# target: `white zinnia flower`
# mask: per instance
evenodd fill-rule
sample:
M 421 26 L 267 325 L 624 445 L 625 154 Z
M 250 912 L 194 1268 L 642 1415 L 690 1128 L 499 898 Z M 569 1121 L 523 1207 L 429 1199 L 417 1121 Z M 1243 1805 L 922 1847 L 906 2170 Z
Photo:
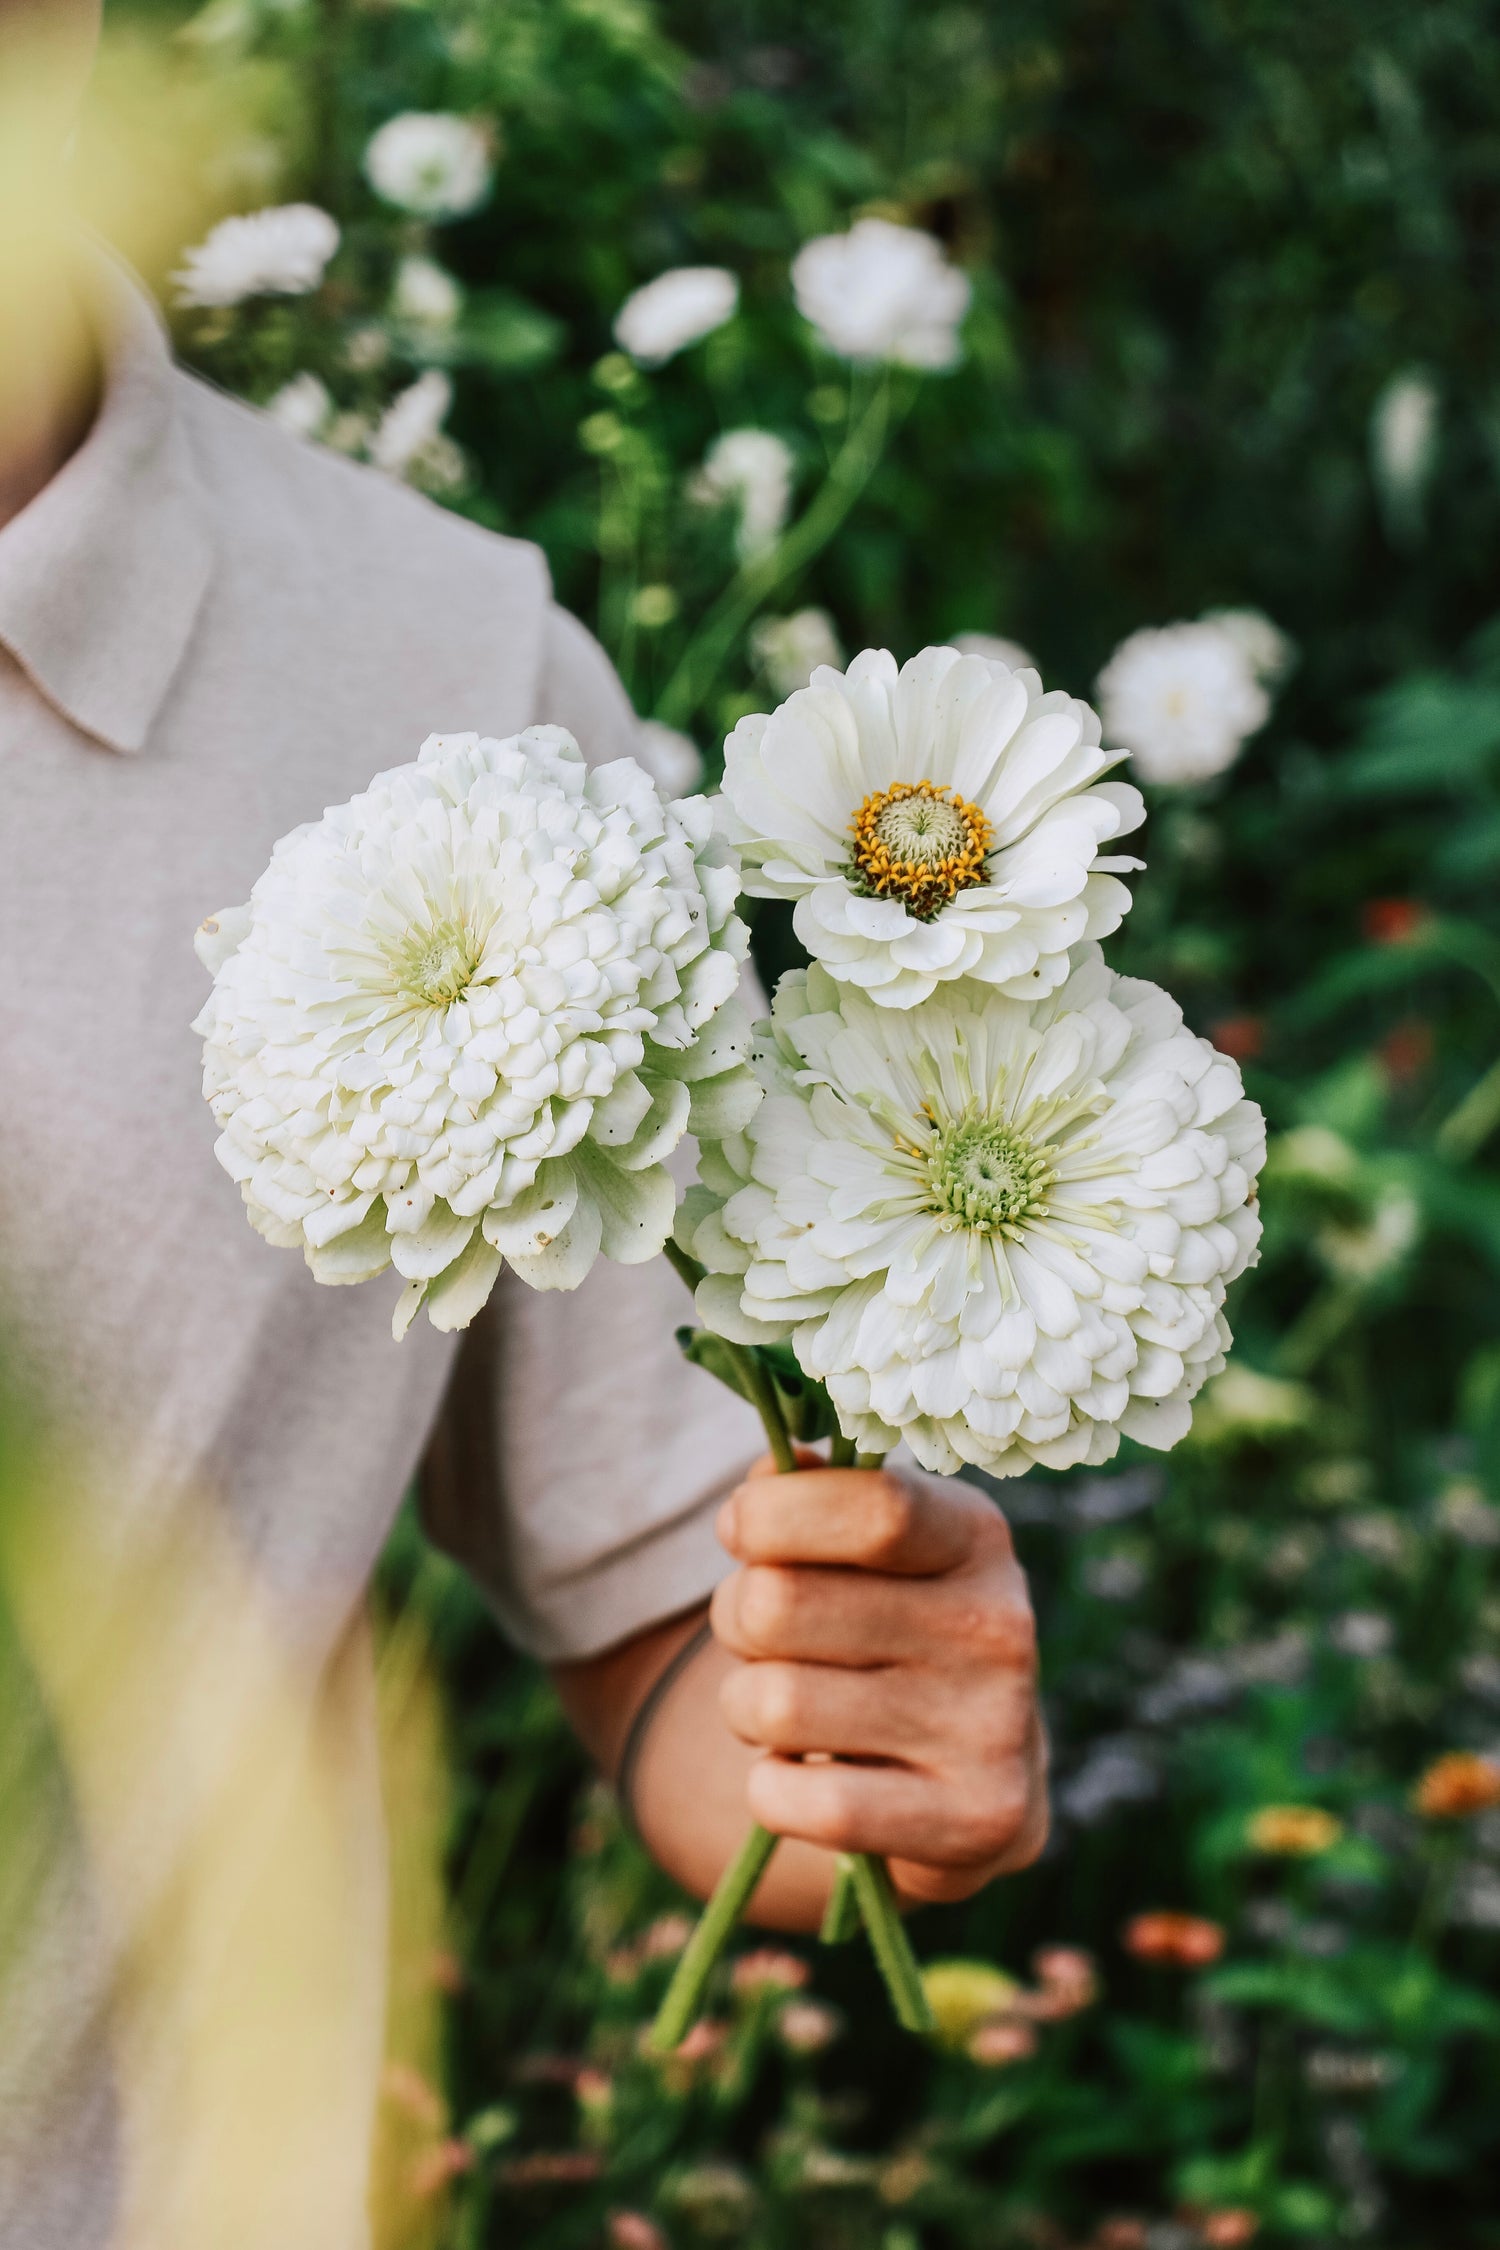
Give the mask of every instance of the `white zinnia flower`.
M 448 376 L 440 370 L 430 369 L 395 397 L 385 411 L 370 440 L 369 455 L 375 466 L 394 476 L 404 476 L 439 433 L 453 400 L 453 386 Z
M 482 127 L 453 113 L 406 112 L 391 118 L 375 132 L 364 151 L 363 166 L 372 189 L 389 205 L 419 217 L 440 221 L 466 216 L 483 202 L 492 180 L 491 139 Z
M 656 367 L 725 324 L 737 311 L 740 284 L 732 271 L 717 267 L 681 267 L 663 273 L 628 296 L 615 318 L 613 333 L 620 347 L 641 366 Z
M 224 219 L 197 245 L 186 252 L 184 266 L 173 275 L 179 305 L 205 308 L 230 307 L 258 295 L 305 295 L 317 288 L 340 240 L 340 227 L 326 211 L 307 203 L 295 203 Z
M 1226 1286 L 1253 1257 L 1260 1230 L 1252 1199 L 1264 1128 L 1233 1064 L 1184 1027 L 1179 1007 L 1156 986 L 1116 976 L 1090 945 L 1061 989 L 1030 1005 L 964 986 L 903 1014 L 877 1008 L 815 967 L 783 978 L 753 1058 L 768 1097 L 746 1127 L 701 1155 L 701 1184 L 684 1201 L 677 1240 L 709 1270 L 697 1294 L 702 1319 L 738 1342 L 790 1338 L 803 1371 L 827 1385 L 845 1435 L 874 1453 L 905 1439 L 923 1467 L 949 1473 L 966 1461 L 997 1475 L 1109 1460 L 1122 1434 L 1165 1448 L 1186 1434 L 1193 1394 L 1221 1367 L 1230 1336 L 1222 1314 Z
M 1216 627 L 1236 643 L 1257 680 L 1267 689 L 1275 688 L 1292 668 L 1295 652 L 1291 639 L 1264 613 L 1252 607 L 1218 609 L 1205 612 L 1201 622 Z
M 1014 671 L 1038 669 L 1035 658 L 1020 644 L 1006 637 L 978 631 L 954 634 L 951 644 L 963 654 L 976 655 L 1001 664 Z
M 434 259 L 414 253 L 401 258 L 395 271 L 389 310 L 396 320 L 417 328 L 442 329 L 453 327 L 463 308 L 463 291 L 456 278 Z
M 281 386 L 267 402 L 265 410 L 282 428 L 295 437 L 309 439 L 319 436 L 329 426 L 334 414 L 334 402 L 325 384 L 311 371 L 303 371 Z
M 701 786 L 704 769 L 703 757 L 696 744 L 686 734 L 652 718 L 641 723 L 636 757 L 668 800 L 694 793 Z
M 689 487 L 690 497 L 706 505 L 732 500 L 739 508 L 737 547 L 742 558 L 758 554 L 773 546 L 786 521 L 790 504 L 794 464 L 790 447 L 776 434 L 751 427 L 728 431 L 714 442 Z
M 1407 370 L 1391 379 L 1377 398 L 1371 421 L 1372 456 L 1377 480 L 1388 495 L 1402 499 L 1418 496 L 1427 481 L 1433 463 L 1438 424 L 1439 396 L 1431 378 L 1419 370 Z
M 883 1005 L 907 1008 L 965 975 L 1025 999 L 1051 990 L 1067 976 L 1069 948 L 1117 928 L 1131 901 L 1117 874 L 1140 863 L 1098 856 L 1102 844 L 1131 832 L 1144 816 L 1138 790 L 1102 778 L 1116 760 L 1099 748 L 1099 723 L 1087 705 L 1059 691 L 1044 694 L 1037 674 L 931 647 L 899 669 L 889 652 L 866 650 L 842 674 L 823 668 L 773 714 L 743 718 L 727 742 L 723 794 L 725 832 L 742 851 L 748 892 L 795 901 L 794 926 L 805 949 L 838 980 L 864 988 Z
M 465 1326 L 486 1298 L 505 1258 L 535 1287 L 574 1288 L 600 1253 L 630 1264 L 655 1254 L 670 1232 L 676 1193 L 663 1161 L 688 1129 L 712 1133 L 744 1124 L 758 1094 L 741 1060 L 748 1038 L 733 999 L 747 939 L 734 910 L 736 875 L 714 847 L 707 801 L 665 807 L 648 776 L 629 758 L 590 770 L 564 729 L 537 726 L 510 740 L 432 736 L 416 762 L 378 776 L 365 793 L 283 838 L 245 907 L 210 919 L 198 942 L 216 985 L 194 1028 L 205 1036 L 205 1092 L 223 1129 L 215 1150 L 268 1241 L 302 1248 L 319 1281 L 357 1283 L 394 1265 L 411 1283 L 396 1311 L 399 1335 L 424 1301 L 438 1328 Z
M 862 363 L 887 361 L 927 371 L 943 371 L 957 364 L 962 348 L 958 332 L 973 293 L 967 276 L 948 262 L 941 244 L 927 232 L 871 216 L 860 220 L 845 234 L 820 237 L 805 243 L 794 260 L 791 271 L 795 303 L 827 348 L 842 358 Z
M 1197 782 L 1217 776 L 1233 765 L 1248 738 L 1266 722 L 1271 703 L 1239 641 L 1215 623 L 1199 622 L 1138 630 L 1118 646 L 1100 675 L 1098 685 L 1105 738 L 1113 748 L 1130 751 L 1136 771 L 1148 782 L 1167 785 Z
M 823 608 L 809 607 L 786 616 L 762 618 L 750 632 L 752 654 L 776 694 L 786 696 L 808 685 L 819 667 L 839 667 L 844 657 L 832 619 Z
M 1392 1185 L 1382 1189 L 1368 1218 L 1358 1223 L 1328 1222 L 1318 1232 L 1316 1246 L 1328 1267 L 1342 1279 L 1368 1284 L 1383 1277 L 1400 1265 L 1417 1242 L 1420 1231 L 1419 1205 L 1405 1189 Z

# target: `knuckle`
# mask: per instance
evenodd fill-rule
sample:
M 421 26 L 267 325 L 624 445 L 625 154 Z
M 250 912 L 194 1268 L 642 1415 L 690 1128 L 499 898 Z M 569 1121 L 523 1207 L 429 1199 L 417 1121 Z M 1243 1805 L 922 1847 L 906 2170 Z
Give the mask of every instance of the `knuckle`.
M 790 1629 L 797 1607 L 795 1583 L 788 1572 L 769 1566 L 754 1566 L 743 1572 L 739 1590 L 738 1613 L 741 1632 L 754 1645 L 769 1649 L 781 1645 Z
M 827 1778 L 824 1794 L 823 1812 L 819 1824 L 824 1839 L 831 1848 L 841 1850 L 857 1848 L 859 1841 L 859 1800 L 855 1785 L 842 1777 L 839 1768 L 826 1768 Z
M 982 1863 L 1004 1856 L 1016 1842 L 1026 1822 L 1030 1801 L 1023 1779 L 1008 1773 L 994 1776 L 978 1791 L 960 1816 L 955 1828 L 958 1854 L 965 1862 Z
M 796 1736 L 804 1715 L 805 1698 L 801 1681 L 793 1668 L 783 1665 L 768 1664 L 756 1667 L 751 1681 L 753 1710 L 760 1729 L 768 1740 L 785 1740 Z
M 1009 1864 L 1016 1871 L 1031 1866 L 1040 1858 L 1049 1840 L 1051 1832 L 1051 1813 L 1046 1798 L 1043 1794 L 1031 1808 L 1020 1835 L 1011 1852 Z
M 953 1642 L 984 1668 L 1032 1675 L 1037 1663 L 1037 1640 L 1035 1622 L 1028 1600 L 1008 1589 L 991 1588 L 987 1593 L 977 1588 L 970 1595 L 956 1602 L 950 1623 Z
M 895 1475 L 879 1472 L 874 1476 L 865 1502 L 864 1541 L 867 1552 L 874 1561 L 884 1559 L 898 1552 L 910 1536 L 916 1520 L 918 1500 L 911 1487 Z

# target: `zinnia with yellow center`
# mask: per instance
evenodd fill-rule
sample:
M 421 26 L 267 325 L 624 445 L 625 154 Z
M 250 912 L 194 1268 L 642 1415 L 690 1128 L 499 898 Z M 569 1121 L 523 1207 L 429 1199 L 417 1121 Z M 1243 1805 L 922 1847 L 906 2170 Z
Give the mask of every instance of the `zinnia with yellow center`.
M 886 651 L 863 651 L 843 674 L 824 664 L 773 713 L 745 717 L 727 742 L 721 816 L 726 834 L 741 852 L 746 892 L 789 900 L 800 942 L 839 984 L 860 988 L 879 1005 L 908 1009 L 959 977 L 970 977 L 1011 998 L 1036 998 L 1055 990 L 1068 974 L 1070 948 L 1116 929 L 1130 903 L 1120 876 L 1140 863 L 1101 854 L 1144 817 L 1136 789 L 1104 778 L 1116 759 L 1100 748 L 1100 723 L 1088 706 L 1063 692 L 1045 692 L 1035 670 L 935 646 L 899 667 Z

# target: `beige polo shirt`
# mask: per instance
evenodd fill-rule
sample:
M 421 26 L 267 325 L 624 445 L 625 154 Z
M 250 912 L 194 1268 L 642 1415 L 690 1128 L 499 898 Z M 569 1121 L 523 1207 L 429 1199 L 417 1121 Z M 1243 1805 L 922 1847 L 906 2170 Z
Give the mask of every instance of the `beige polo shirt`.
M 310 447 L 173 367 L 152 308 L 117 278 L 109 283 L 113 344 L 103 410 L 82 449 L 0 538 L 0 1294 L 0 1323 L 44 1376 L 54 1411 L 109 1446 L 115 1480 L 147 1509 L 185 1482 L 211 1494 L 296 1630 L 323 1636 L 349 1616 L 422 1449 L 455 1347 L 423 1323 L 391 1342 L 392 1278 L 354 1289 L 318 1287 L 297 1256 L 262 1243 L 216 1162 L 191 1021 L 206 993 L 191 937 L 202 916 L 246 897 L 278 836 L 412 756 L 429 731 L 510 733 L 540 719 L 568 725 L 592 759 L 630 750 L 636 722 L 605 658 L 583 629 L 550 602 L 545 565 L 535 548 L 485 533 L 377 474 Z M 504 1511 L 491 1590 L 514 1637 L 547 1660 L 588 1655 L 705 1594 L 722 1570 L 708 1503 L 755 1442 L 745 1410 L 677 1354 L 672 1328 L 691 1313 L 680 1282 L 661 1262 L 625 1270 L 602 1261 L 577 1293 L 543 1295 L 501 1282 L 496 1389 Z
M 107 2241 L 334 2250 L 355 2242 L 379 2038 L 381 1914 L 367 1659 L 349 1635 L 366 1581 L 432 1425 L 456 1346 L 424 1324 L 391 1341 L 393 1278 L 347 1290 L 316 1286 L 298 1256 L 260 1241 L 217 1162 L 191 1023 L 206 990 L 191 938 L 203 916 L 247 897 L 278 836 L 415 754 L 427 733 L 564 723 L 594 759 L 629 751 L 637 722 L 588 633 L 553 605 L 537 550 L 478 530 L 387 479 L 305 444 L 174 367 L 153 307 L 112 267 L 98 283 L 107 378 L 100 413 L 79 453 L 0 536 L 0 1362 L 26 1389 L 69 1490 L 88 1493 L 81 1536 L 21 1579 L 22 1641 L 64 1752 L 55 1790 L 56 1850 L 18 1892 L 30 1923 L 0 1932 L 0 2223 L 5 2250 L 88 2250 Z M 713 1501 L 757 1447 L 753 1417 L 677 1354 L 672 1331 L 689 1309 L 677 1278 L 661 1261 L 628 1270 L 601 1262 L 577 1293 L 538 1295 L 503 1277 L 484 1349 L 499 1490 L 472 1493 L 489 1594 L 515 1639 L 548 1661 L 584 1657 L 704 1597 L 727 1566 L 712 1534 Z M 272 2013 L 250 2039 L 226 1961 Z M 264 1867 L 220 1818 L 246 1804 Z M 273 2063 L 253 2091 L 233 2080 L 252 2048 Z M 230 2116 L 247 2153 L 239 2167 L 214 2140 Z M 305 2014 L 277 2017 L 280 1962 Z M 296 2100 L 291 2059 L 317 2055 Z M 289 1747 L 267 1749 L 273 1712 Z

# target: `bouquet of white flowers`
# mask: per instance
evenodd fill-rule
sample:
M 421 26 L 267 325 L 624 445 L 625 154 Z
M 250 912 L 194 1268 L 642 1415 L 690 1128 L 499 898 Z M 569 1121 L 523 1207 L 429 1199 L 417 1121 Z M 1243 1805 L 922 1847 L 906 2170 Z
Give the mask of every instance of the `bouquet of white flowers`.
M 905 665 L 868 650 L 843 674 L 824 666 L 772 715 L 744 719 L 727 744 L 723 800 L 667 802 L 633 760 L 590 770 L 562 730 L 539 726 L 510 741 L 432 737 L 417 760 L 281 842 L 246 907 L 212 917 L 198 936 L 215 988 L 199 1019 L 220 1158 L 268 1240 L 301 1248 L 320 1281 L 360 1282 L 393 1265 L 406 1279 L 396 1334 L 422 1309 L 443 1329 L 472 1320 L 507 1262 L 533 1287 L 575 1288 L 600 1253 L 630 1263 L 664 1250 L 694 1290 L 701 1325 L 684 1348 L 759 1409 L 779 1468 L 796 1469 L 794 1439 L 829 1436 L 835 1461 L 874 1463 L 901 1440 L 926 1469 L 1010 1474 L 1108 1460 L 1124 1435 L 1164 1448 L 1186 1433 L 1193 1395 L 1225 1361 L 1225 1288 L 1255 1255 L 1263 1124 L 1232 1063 L 1191 1032 L 1166 993 L 1111 972 L 1097 946 L 1129 909 L 1128 860 L 1100 854 L 1143 817 L 1087 706 L 992 658 L 934 647 Z M 652 2036 L 661 2049 L 680 2040 L 776 1842 L 756 1828 L 723 1879 L 679 1965 Z M 825 1936 L 864 1920 L 903 2023 L 931 2028 L 920 1977 L 882 1864 L 841 1862 Z M 734 909 L 741 886 L 789 901 L 812 966 L 786 975 L 754 1040 L 735 999 L 747 935 Z M 700 1181 L 678 1210 L 664 1159 L 687 1131 L 700 1142 Z

